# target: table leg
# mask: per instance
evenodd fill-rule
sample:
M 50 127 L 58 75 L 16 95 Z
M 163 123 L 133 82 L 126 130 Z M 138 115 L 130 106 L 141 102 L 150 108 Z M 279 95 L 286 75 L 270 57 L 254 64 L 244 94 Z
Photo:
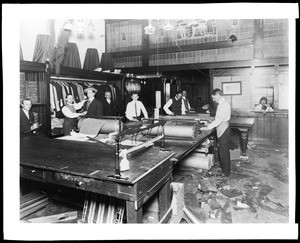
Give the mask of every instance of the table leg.
M 135 210 L 135 202 L 130 201 L 126 201 L 126 207 L 127 223 L 142 223 L 142 207 L 141 207 L 137 210 Z
M 164 214 L 165 215 L 169 208 L 171 204 L 171 197 L 170 184 L 170 180 L 168 180 L 161 188 L 159 191 L 158 197 L 159 213 L 159 220 L 163 218 Z
M 247 155 L 246 153 L 248 141 L 249 132 L 248 129 L 239 129 L 241 133 L 240 140 L 240 145 L 242 153 L 242 156 L 246 156 Z

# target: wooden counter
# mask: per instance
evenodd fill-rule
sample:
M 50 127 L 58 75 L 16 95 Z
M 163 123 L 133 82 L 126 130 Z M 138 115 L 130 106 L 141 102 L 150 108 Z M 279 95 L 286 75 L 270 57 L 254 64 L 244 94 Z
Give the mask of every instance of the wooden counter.
M 164 216 L 170 204 L 170 184 L 172 176 L 172 163 L 170 159 L 174 154 L 174 152 L 168 151 L 162 151 L 158 148 L 147 148 L 134 152 L 127 156 L 130 166 L 130 170 L 121 173 L 121 176 L 127 179 L 117 179 L 109 176 L 114 174 L 115 170 L 115 165 L 114 150 L 111 150 L 98 144 L 45 138 L 29 137 L 20 140 L 20 161 L 21 177 L 36 181 L 46 182 L 73 188 L 84 191 L 97 193 L 122 199 L 126 201 L 127 219 L 127 223 L 142 223 L 142 207 L 145 202 L 157 192 L 159 196 L 160 217 Z

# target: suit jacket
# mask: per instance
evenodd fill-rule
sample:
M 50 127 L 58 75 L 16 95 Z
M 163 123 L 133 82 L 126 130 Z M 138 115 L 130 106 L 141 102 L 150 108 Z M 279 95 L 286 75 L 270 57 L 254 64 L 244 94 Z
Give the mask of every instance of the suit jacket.
M 105 98 L 102 103 L 103 103 L 103 115 L 106 116 L 115 116 L 117 115 L 117 111 L 115 102 L 111 100 L 111 101 L 110 105 Z
M 94 98 L 92 102 L 90 104 L 87 110 L 87 102 L 84 103 L 83 107 L 83 111 L 87 111 L 85 118 L 101 118 L 99 117 L 103 116 L 103 106 L 102 102 Z
M 34 116 L 33 112 L 29 111 L 29 120 L 28 118 L 24 112 L 23 109 L 20 109 L 20 131 L 21 133 L 25 132 L 32 129 L 31 128 L 31 127 L 34 123 Z

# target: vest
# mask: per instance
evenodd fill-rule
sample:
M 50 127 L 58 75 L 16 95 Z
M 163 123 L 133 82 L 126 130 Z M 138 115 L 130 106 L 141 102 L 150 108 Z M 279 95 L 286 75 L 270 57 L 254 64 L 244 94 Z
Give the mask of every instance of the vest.
M 74 124 L 76 125 L 77 118 L 71 118 L 64 116 L 64 120 L 66 121 L 67 119 L 69 123 L 73 125 Z M 66 106 L 70 109 L 71 112 L 76 113 L 76 110 L 73 105 L 69 105 L 67 102 Z
M 73 130 L 71 129 L 75 130 L 77 126 L 77 118 L 70 118 L 66 116 L 64 116 L 63 131 L 64 135 L 70 135 L 70 132 Z M 67 102 L 66 107 L 68 107 L 69 108 L 71 112 L 75 113 L 76 111 L 73 105 L 69 105 Z
M 177 100 L 174 98 L 172 98 L 172 103 L 171 107 L 172 111 L 175 115 L 182 115 L 182 109 L 181 111 L 182 102 L 182 98 L 181 98 L 178 100 Z

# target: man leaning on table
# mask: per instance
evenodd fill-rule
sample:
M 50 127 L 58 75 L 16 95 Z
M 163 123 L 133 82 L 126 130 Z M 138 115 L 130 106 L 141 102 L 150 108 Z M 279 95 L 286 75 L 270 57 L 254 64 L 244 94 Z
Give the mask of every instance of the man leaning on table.
M 229 176 L 231 171 L 230 156 L 230 136 L 231 130 L 229 125 L 229 121 L 231 117 L 231 109 L 230 104 L 226 100 L 221 94 L 221 89 L 214 89 L 211 94 L 213 101 L 217 102 L 218 106 L 216 112 L 215 120 L 209 124 L 204 127 L 200 128 L 200 130 L 210 130 L 216 128 L 217 135 L 219 156 L 221 168 L 223 172 L 224 176 Z

